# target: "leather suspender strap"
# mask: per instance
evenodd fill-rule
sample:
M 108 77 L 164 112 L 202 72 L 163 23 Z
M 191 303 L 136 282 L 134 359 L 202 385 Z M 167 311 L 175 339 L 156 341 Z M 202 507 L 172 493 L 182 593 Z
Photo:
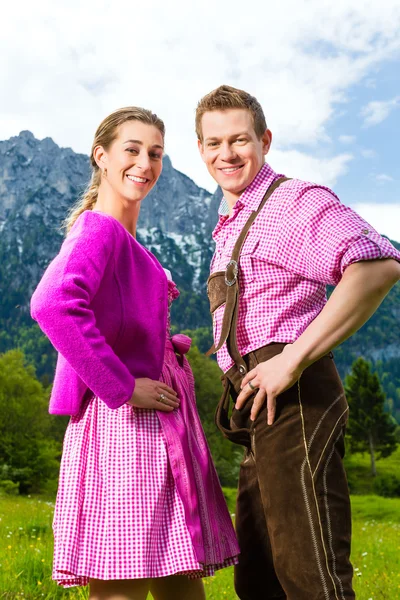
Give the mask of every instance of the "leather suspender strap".
M 245 365 L 239 352 L 237 346 L 237 322 L 239 298 L 238 265 L 240 254 L 242 248 L 250 228 L 256 218 L 272 194 L 281 184 L 290 178 L 282 177 L 271 184 L 257 209 L 253 211 L 243 228 L 237 240 L 232 253 L 231 259 L 227 265 L 225 273 L 220 271 L 211 274 L 208 281 L 210 287 L 213 283 L 213 279 L 224 275 L 226 290 L 226 301 L 222 324 L 220 339 L 217 346 L 213 345 L 206 354 L 208 356 L 218 351 L 226 340 L 229 353 L 237 365 Z

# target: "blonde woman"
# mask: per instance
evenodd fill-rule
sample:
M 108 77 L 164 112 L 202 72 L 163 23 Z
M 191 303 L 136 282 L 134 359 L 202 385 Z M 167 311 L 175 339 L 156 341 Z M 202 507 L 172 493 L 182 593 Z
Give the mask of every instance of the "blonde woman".
M 150 590 L 156 600 L 205 598 L 201 577 L 213 574 L 215 570 L 236 563 L 238 546 L 196 409 L 192 374 L 185 356 L 191 341 L 184 336 L 169 336 L 169 306 L 179 293 L 171 277 L 154 256 L 136 241 L 135 236 L 141 202 L 155 185 L 161 173 L 164 144 L 164 124 L 157 116 L 144 109 L 129 107 L 114 112 L 101 123 L 95 135 L 91 156 L 93 171 L 91 185 L 67 222 L 68 234 L 59 253 L 47 269 L 32 298 L 32 314 L 59 353 L 50 406 L 50 413 L 72 415 L 65 436 L 54 522 L 55 544 L 53 578 L 64 587 L 90 584 L 90 600 L 144 600 Z

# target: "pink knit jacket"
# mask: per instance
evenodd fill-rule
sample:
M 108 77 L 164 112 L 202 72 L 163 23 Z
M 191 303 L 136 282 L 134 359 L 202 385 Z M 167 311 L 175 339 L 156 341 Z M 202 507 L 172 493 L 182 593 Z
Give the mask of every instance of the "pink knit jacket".
M 158 260 L 137 242 L 115 218 L 100 212 L 86 211 L 77 220 L 63 244 L 59 253 L 49 265 L 31 299 L 31 314 L 59 353 L 49 410 L 53 414 L 76 415 L 84 398 L 91 394 L 98 396 L 111 408 L 117 408 L 130 399 L 135 387 L 135 377 L 147 377 L 158 380 L 161 372 L 166 340 L 167 298 L 167 278 Z

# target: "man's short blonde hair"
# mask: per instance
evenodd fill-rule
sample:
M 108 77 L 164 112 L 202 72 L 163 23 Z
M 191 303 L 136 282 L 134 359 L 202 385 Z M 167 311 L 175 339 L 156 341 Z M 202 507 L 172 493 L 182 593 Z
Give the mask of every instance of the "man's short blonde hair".
M 254 129 L 259 140 L 267 128 L 266 121 L 262 107 L 256 98 L 243 90 L 226 85 L 222 85 L 217 88 L 202 98 L 197 105 L 195 123 L 197 138 L 203 143 L 202 126 L 202 118 L 205 113 L 211 111 L 218 110 L 222 111 L 230 109 L 246 109 L 252 114 Z

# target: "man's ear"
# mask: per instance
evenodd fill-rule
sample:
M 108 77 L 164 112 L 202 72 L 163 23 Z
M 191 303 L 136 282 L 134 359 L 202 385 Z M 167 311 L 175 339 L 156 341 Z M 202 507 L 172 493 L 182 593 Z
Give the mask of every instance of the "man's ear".
M 263 145 L 263 151 L 264 155 L 267 155 L 270 149 L 272 142 L 272 132 L 268 129 L 266 129 L 261 139 L 262 139 Z
M 202 142 L 199 138 L 198 141 L 198 146 L 199 152 L 203 161 L 205 162 L 204 153 L 204 147 Z

